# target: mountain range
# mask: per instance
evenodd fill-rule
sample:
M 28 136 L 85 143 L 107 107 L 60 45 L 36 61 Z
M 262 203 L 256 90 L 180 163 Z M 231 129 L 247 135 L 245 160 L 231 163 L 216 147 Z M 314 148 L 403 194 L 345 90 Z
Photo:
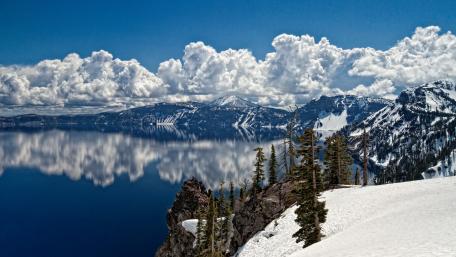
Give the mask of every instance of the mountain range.
M 179 103 L 158 103 L 153 105 L 135 108 L 117 112 L 106 112 L 95 114 L 73 115 L 40 115 L 32 114 L 9 117 L 0 117 L 0 128 L 7 129 L 48 129 L 52 128 L 65 129 L 79 129 L 103 131 L 147 131 L 161 127 L 173 127 L 180 130 L 193 132 L 200 131 L 210 133 L 216 131 L 239 130 L 283 130 L 290 119 L 294 116 L 293 112 L 282 109 L 262 106 L 251 102 L 237 96 L 225 96 L 208 103 L 191 102 Z M 384 107 L 392 104 L 392 102 L 381 98 L 372 98 L 347 95 L 343 96 L 322 97 L 314 100 L 296 109 L 299 128 L 314 127 L 320 130 L 336 131 L 348 124 L 356 123 Z

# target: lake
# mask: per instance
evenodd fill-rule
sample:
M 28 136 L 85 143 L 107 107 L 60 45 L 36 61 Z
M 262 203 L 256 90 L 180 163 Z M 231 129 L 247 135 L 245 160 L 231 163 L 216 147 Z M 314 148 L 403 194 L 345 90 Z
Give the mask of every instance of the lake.
M 255 155 L 254 148 L 262 146 L 268 155 L 271 142 L 278 146 L 281 142 L 277 136 L 248 134 L 231 138 L 212 138 L 200 139 L 193 137 L 162 138 L 158 136 L 134 136 L 124 133 L 105 133 L 100 132 L 51 130 L 28 132 L 0 132 L 0 255 L 11 257 L 100 256 L 153 256 L 155 252 L 167 235 L 166 213 L 183 181 L 195 176 L 209 187 L 217 187 L 220 181 L 233 181 L 238 184 L 251 177 Z

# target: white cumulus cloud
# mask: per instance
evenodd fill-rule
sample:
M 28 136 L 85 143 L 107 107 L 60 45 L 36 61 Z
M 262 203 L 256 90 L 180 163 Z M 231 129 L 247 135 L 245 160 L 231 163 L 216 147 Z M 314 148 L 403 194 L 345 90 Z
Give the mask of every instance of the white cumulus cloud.
M 393 98 L 404 88 L 439 79 L 456 80 L 456 37 L 451 32 L 441 33 L 440 28 L 435 26 L 423 27 L 418 27 L 411 36 L 400 40 L 391 49 L 381 50 L 370 48 L 343 49 L 332 44 L 325 37 L 318 40 L 309 35 L 298 36 L 285 34 L 275 37 L 272 42 L 274 50 L 262 59 L 258 59 L 248 50 L 244 49 L 217 51 L 212 47 L 201 42 L 194 42 L 186 45 L 182 59 L 170 59 L 161 63 L 155 74 L 147 70 L 137 60 L 124 60 L 116 59 L 109 53 L 103 50 L 94 52 L 88 57 L 82 58 L 75 54 L 70 54 L 62 60 L 45 60 L 33 66 L 0 66 L 0 106 L 59 106 L 63 107 L 104 106 L 124 106 L 139 105 L 162 101 L 210 100 L 223 95 L 240 95 L 264 105 L 284 106 L 295 103 L 303 103 L 322 95 L 349 94 Z
M 62 60 L 44 60 L 33 66 L 22 67 L 14 66 L 0 68 L 0 100 L 3 105 L 43 105 L 74 106 L 120 105 L 124 100 L 133 98 L 146 99 L 162 96 L 167 93 L 167 86 L 155 75 L 142 66 L 135 60 L 123 61 L 115 58 L 108 52 L 102 50 L 94 53 L 89 57 L 81 58 L 76 54 L 70 54 Z

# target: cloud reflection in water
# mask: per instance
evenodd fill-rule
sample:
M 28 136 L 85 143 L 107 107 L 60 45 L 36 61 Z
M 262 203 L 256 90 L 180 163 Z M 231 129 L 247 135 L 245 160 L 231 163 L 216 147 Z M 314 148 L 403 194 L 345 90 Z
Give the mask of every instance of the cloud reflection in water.
M 131 182 L 143 177 L 145 167 L 150 164 L 156 165 L 160 178 L 171 183 L 177 183 L 194 176 L 200 179 L 208 186 L 216 187 L 221 180 L 227 181 L 232 180 L 237 183 L 250 178 L 255 157 L 254 147 L 263 146 L 268 154 L 271 142 L 259 143 L 253 142 L 204 140 L 189 142 L 182 141 L 160 142 L 152 139 L 135 137 L 119 133 L 79 132 L 55 130 L 35 133 L 11 132 L 0 132 L 0 176 L 6 167 L 30 167 L 37 168 L 43 173 L 51 175 L 64 175 L 74 180 L 87 179 L 98 185 L 106 186 L 112 184 L 117 176 L 127 174 Z

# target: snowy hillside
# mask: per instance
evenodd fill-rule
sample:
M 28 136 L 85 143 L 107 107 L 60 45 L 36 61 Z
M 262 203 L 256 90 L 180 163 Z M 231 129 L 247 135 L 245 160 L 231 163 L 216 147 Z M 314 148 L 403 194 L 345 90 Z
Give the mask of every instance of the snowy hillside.
M 381 175 L 383 180 L 391 181 L 400 181 L 417 179 L 437 175 L 453 175 L 456 171 L 456 167 L 453 161 L 456 148 L 456 87 L 454 83 L 449 81 L 436 81 L 403 91 L 393 105 L 385 107 L 367 118 L 363 122 L 352 127 L 348 134 L 350 138 L 350 144 L 355 147 L 354 152 L 362 156 L 361 141 L 364 128 L 369 133 L 370 141 L 369 155 L 371 170 L 377 170 L 377 175 Z
M 330 131 L 334 132 L 349 124 L 353 124 L 359 122 L 386 106 L 391 106 L 393 102 L 385 99 L 377 98 L 353 96 L 354 95 L 341 95 L 337 96 L 323 96 L 318 99 L 313 100 L 299 108 L 299 120 L 303 127 L 312 127 L 317 130 L 322 131 Z
M 327 222 L 323 224 L 323 229 L 326 236 L 322 241 L 304 249 L 292 239 L 292 234 L 298 230 L 298 226 L 293 220 L 297 217 L 294 213 L 295 207 L 288 208 L 279 219 L 272 222 L 262 231 L 249 240 L 239 251 L 236 256 L 241 257 L 277 257 L 281 256 L 308 257 L 389 257 L 424 257 L 441 256 L 452 257 L 456 256 L 456 220 L 454 216 L 456 212 L 456 177 L 442 178 L 377 186 L 347 188 L 325 192 L 322 197 L 326 200 L 328 211 Z
M 345 109 L 340 115 L 336 115 L 332 114 L 332 113 L 321 119 L 320 119 L 315 123 L 314 128 L 315 130 L 330 131 L 335 131 L 339 130 L 345 126 L 347 125 L 347 110 Z

